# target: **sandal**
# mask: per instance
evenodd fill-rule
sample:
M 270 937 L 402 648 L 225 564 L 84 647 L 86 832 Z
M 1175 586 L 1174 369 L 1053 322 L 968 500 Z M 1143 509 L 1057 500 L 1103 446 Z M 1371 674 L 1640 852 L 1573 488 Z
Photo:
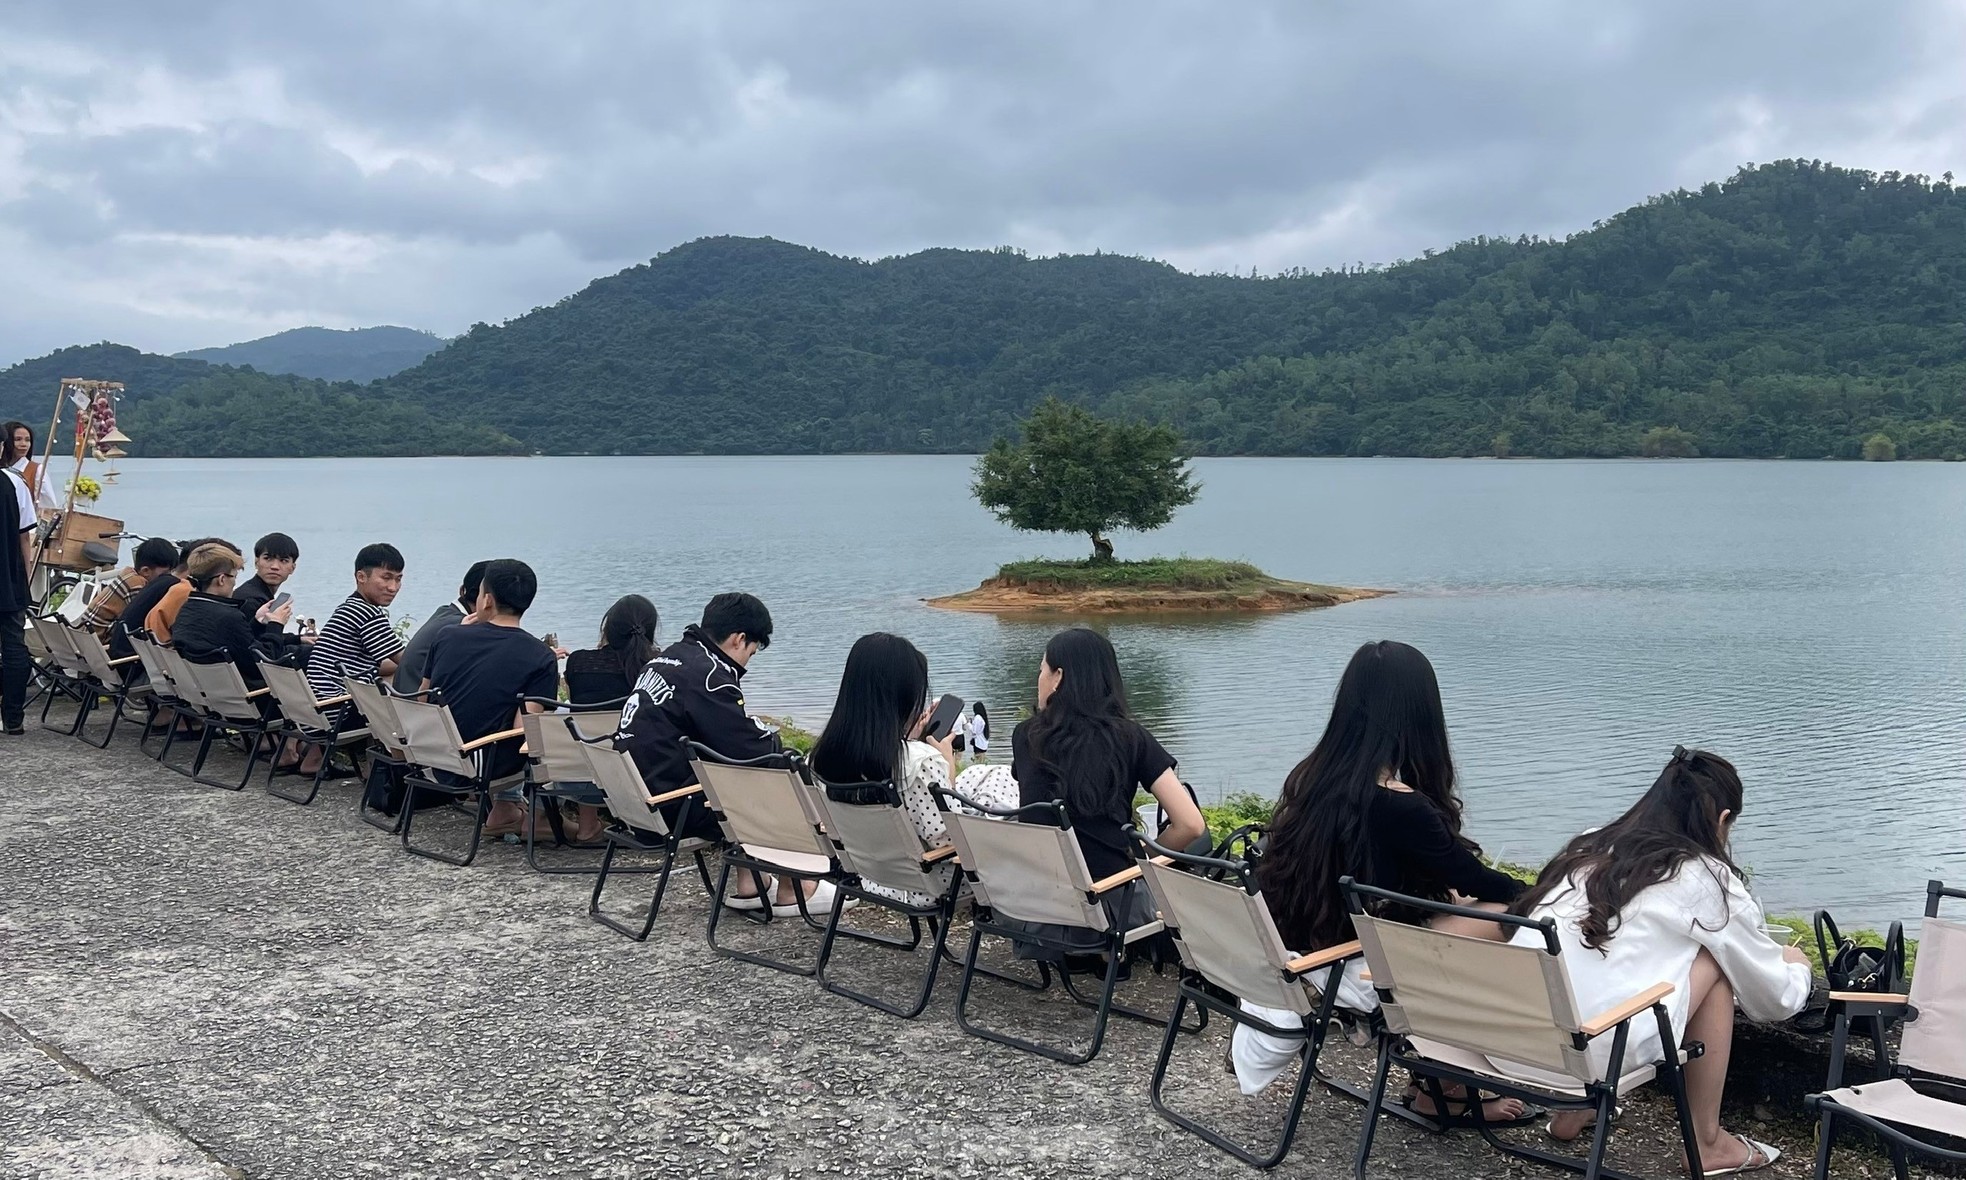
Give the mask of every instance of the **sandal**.
M 1527 1126 L 1547 1117 L 1549 1112 L 1544 1108 L 1525 1103 L 1521 1114 L 1509 1119 L 1495 1119 L 1475 1116 L 1466 1097 L 1450 1097 L 1446 1099 L 1446 1111 L 1430 1114 L 1416 1110 L 1415 1105 L 1425 1092 L 1417 1087 L 1408 1089 L 1399 1102 L 1401 1106 L 1421 1118 L 1447 1128 L 1468 1128 L 1483 1126 L 1497 1130 Z M 1501 1096 L 1482 1097 L 1478 1094 L 1477 1099 L 1483 1103 L 1499 1100 Z
M 1743 1134 L 1732 1135 L 1748 1149 L 1747 1159 L 1739 1165 L 1724 1168 L 1704 1170 L 1703 1176 L 1711 1177 L 1736 1175 L 1769 1168 L 1783 1156 L 1780 1150 L 1771 1145 L 1757 1141 Z

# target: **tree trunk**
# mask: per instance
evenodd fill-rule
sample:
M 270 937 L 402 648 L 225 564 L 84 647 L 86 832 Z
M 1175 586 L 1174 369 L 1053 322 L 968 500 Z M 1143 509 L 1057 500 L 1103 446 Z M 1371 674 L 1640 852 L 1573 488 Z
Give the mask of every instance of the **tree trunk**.
M 1089 534 L 1091 539 L 1094 550 L 1092 560 L 1096 563 L 1110 562 L 1114 560 L 1113 544 L 1096 531 Z

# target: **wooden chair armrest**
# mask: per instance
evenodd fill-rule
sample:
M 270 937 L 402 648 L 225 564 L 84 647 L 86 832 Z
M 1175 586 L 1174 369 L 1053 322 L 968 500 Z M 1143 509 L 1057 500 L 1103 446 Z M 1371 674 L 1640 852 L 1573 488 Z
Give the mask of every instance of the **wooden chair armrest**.
M 1838 1002 L 1884 1006 L 1909 1006 L 1909 996 L 1905 994 L 1887 993 L 1830 991 L 1828 998 L 1833 1002 Z
M 696 783 L 657 795 L 649 796 L 647 800 L 650 806 L 657 806 L 702 793 L 702 787 Z
M 1298 976 L 1351 958 L 1362 954 L 1362 944 L 1356 940 L 1290 959 L 1284 966 L 1284 971 L 1293 976 Z
M 108 667 L 118 667 L 130 664 L 138 661 L 140 657 L 133 655 L 128 657 L 108 661 Z
M 1674 992 L 1676 988 L 1671 983 L 1661 982 L 1653 986 L 1591 1019 L 1580 1023 L 1579 1032 L 1588 1038 L 1594 1038 L 1631 1019 Z
M 1136 864 L 1109 876 L 1093 882 L 1090 891 L 1098 895 L 1140 878 L 1142 874 L 1140 867 Z
M 949 844 L 925 851 L 920 859 L 925 863 L 931 863 L 956 856 L 958 851 L 955 845 Z
M 515 728 L 486 736 L 464 744 L 460 748 L 459 753 L 469 753 L 482 747 L 517 737 L 523 737 L 525 731 L 521 728 Z
M 316 708 L 327 708 L 350 702 L 353 698 L 346 694 L 316 701 Z
M 267 695 L 271 692 L 270 688 L 262 687 L 262 688 L 250 690 L 245 694 L 247 699 L 251 699 Z

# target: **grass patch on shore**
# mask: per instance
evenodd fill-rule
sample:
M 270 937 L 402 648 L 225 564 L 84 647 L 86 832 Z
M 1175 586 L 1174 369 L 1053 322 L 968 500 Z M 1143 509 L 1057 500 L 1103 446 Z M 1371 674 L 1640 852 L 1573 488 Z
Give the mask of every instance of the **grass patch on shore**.
M 1131 561 L 1078 561 L 1032 560 L 1008 563 L 1000 567 L 996 578 L 1007 585 L 1038 585 L 1065 588 L 1124 588 L 1198 590 L 1234 590 L 1260 587 L 1274 580 L 1249 562 L 1183 557 Z

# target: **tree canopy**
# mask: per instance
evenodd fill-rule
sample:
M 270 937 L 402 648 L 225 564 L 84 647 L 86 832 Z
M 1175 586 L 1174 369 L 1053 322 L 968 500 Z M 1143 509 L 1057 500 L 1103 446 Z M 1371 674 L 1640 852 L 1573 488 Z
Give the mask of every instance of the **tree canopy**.
M 1087 534 L 1097 559 L 1111 559 L 1113 549 L 1104 534 L 1117 528 L 1148 531 L 1168 523 L 1175 510 L 1193 502 L 1201 488 L 1189 471 L 1178 433 L 1164 424 L 1103 420 L 1080 408 L 1050 397 L 1023 424 L 1020 443 L 1000 437 L 977 462 L 972 489 L 978 501 L 1001 520 L 1020 530 Z

